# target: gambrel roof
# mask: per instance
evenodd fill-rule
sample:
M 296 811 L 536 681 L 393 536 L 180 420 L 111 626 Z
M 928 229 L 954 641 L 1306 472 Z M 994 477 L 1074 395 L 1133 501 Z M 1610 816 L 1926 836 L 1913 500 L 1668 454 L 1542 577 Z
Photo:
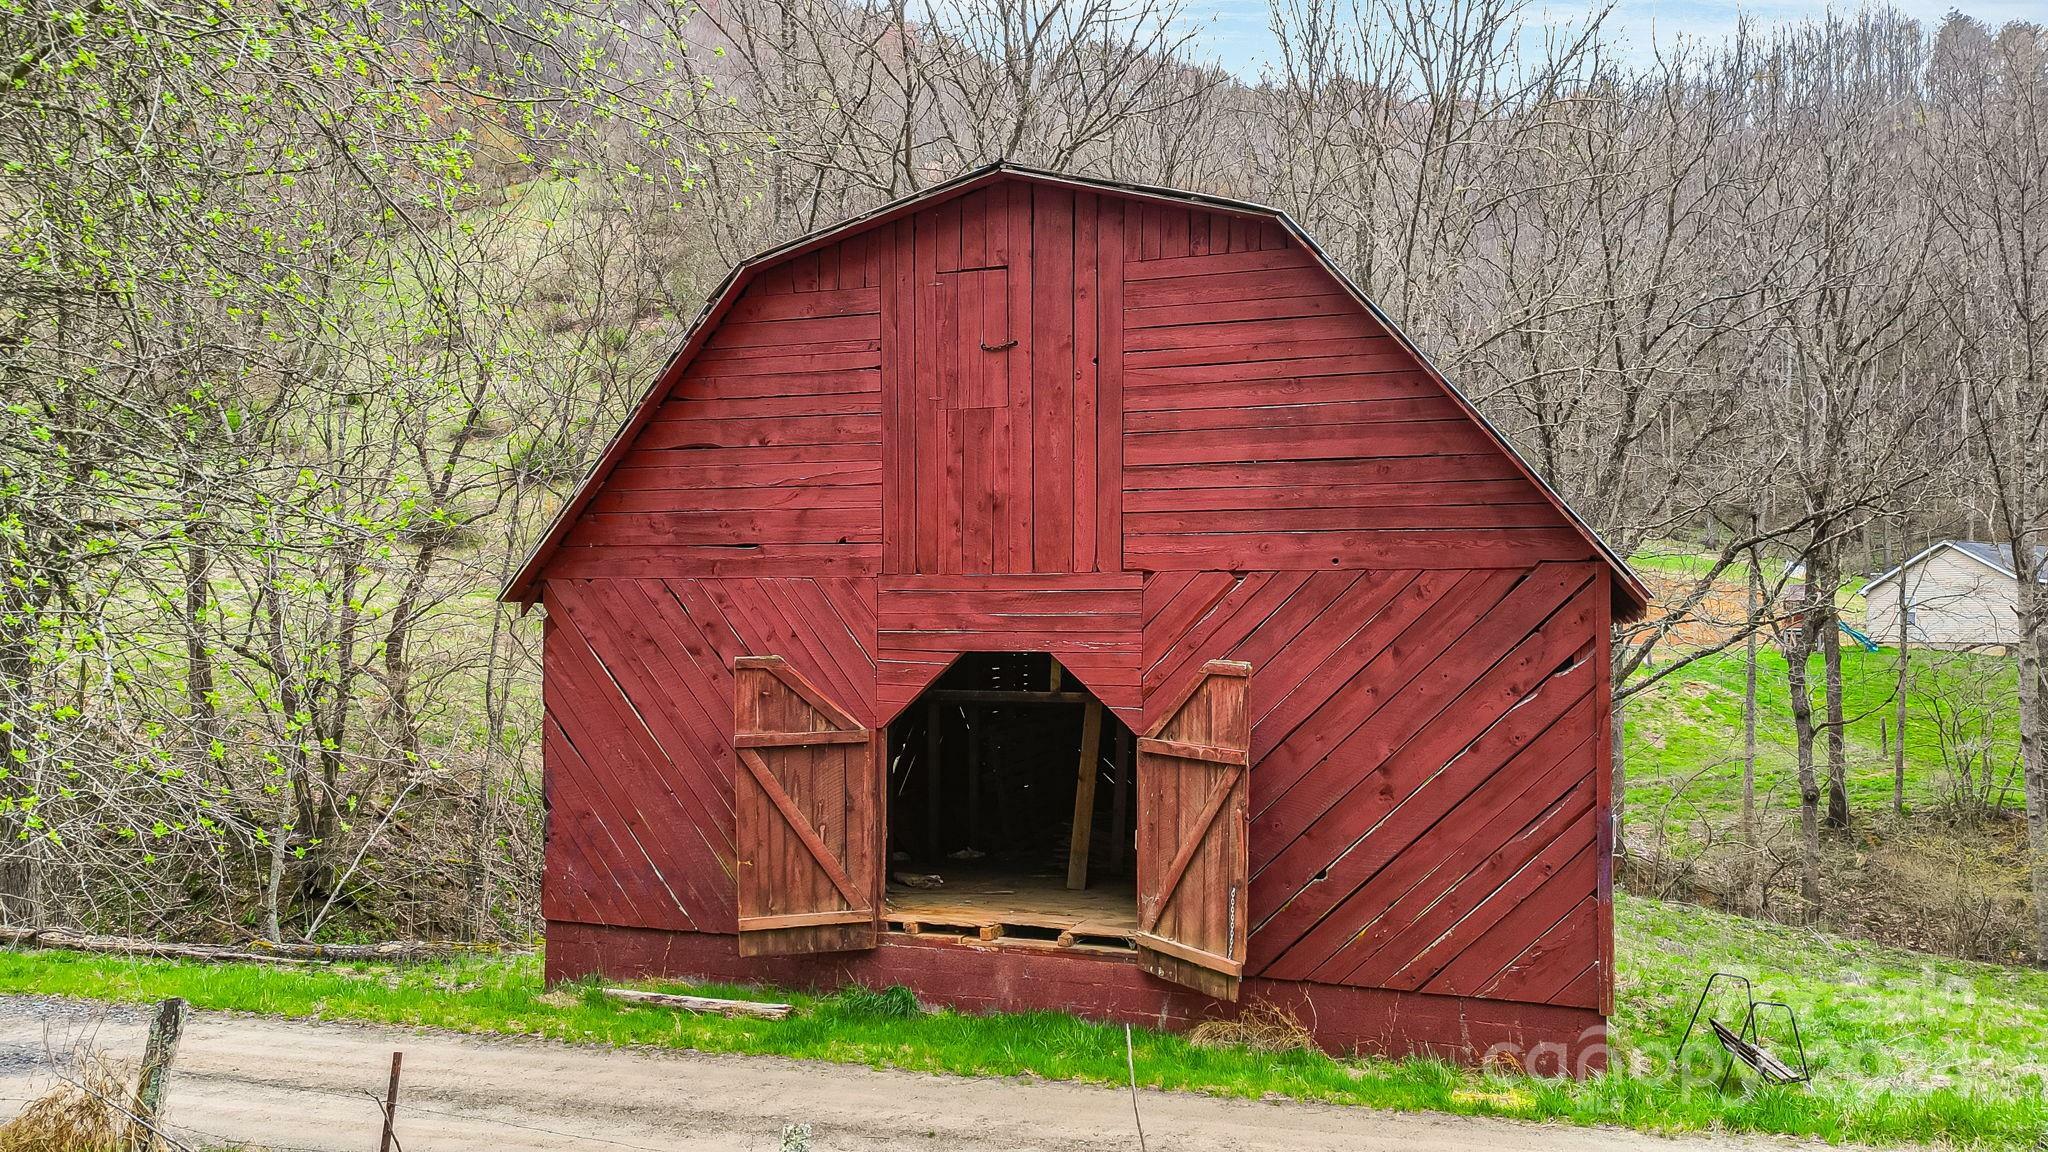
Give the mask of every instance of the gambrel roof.
M 1640 617 L 1648 602 L 1648 591 L 1626 564 L 1519 454 L 1511 444 L 1288 215 L 1268 206 L 1184 191 L 1071 176 L 1004 163 L 979 168 L 853 219 L 784 244 L 743 261 L 719 285 L 691 325 L 680 348 L 656 378 L 588 475 L 557 515 L 548 530 L 501 593 L 503 600 L 530 604 L 539 598 L 542 575 L 577 521 L 748 286 L 765 271 L 832 244 L 1002 181 L 1023 181 L 1145 202 L 1159 202 L 1272 221 L 1313 257 L 1317 265 L 1378 323 L 1498 449 L 1602 560 L 1613 574 L 1616 619 Z

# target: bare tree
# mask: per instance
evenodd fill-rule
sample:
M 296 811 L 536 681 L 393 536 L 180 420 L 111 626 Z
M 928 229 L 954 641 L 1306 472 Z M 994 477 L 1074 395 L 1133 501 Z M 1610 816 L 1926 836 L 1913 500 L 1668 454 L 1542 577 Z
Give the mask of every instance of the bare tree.
M 1978 467 L 1988 488 L 1993 525 L 2009 546 L 2018 589 L 2018 692 L 2037 957 L 2048 957 L 2048 696 L 2043 679 L 2048 667 L 2048 475 L 2048 210 L 2048 49 L 2042 29 L 2018 24 L 1995 36 L 1963 18 L 1952 18 L 1941 30 L 1936 73 L 1939 204 L 1950 234 L 1954 263 L 1949 309 L 1956 332 L 1955 369 L 1962 379 Z

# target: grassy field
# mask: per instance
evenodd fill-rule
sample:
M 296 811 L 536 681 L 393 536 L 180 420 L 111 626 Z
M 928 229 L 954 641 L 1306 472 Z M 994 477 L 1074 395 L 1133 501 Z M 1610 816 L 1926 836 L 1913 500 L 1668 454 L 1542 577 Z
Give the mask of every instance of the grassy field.
M 1729 827 L 1740 814 L 1745 653 L 1737 649 L 1702 658 L 1631 700 L 1624 709 L 1630 819 L 1662 828 L 1669 851 L 1680 855 L 1703 840 L 1706 826 Z M 1994 781 L 2010 781 L 1989 799 L 2011 809 L 2022 803 L 2016 769 L 2018 741 L 2013 661 L 2002 657 L 1940 652 L 1915 653 L 1908 699 L 1906 798 L 1909 808 L 1927 808 L 1949 799 L 1966 759 L 1977 776 L 1988 762 Z M 1842 653 L 1851 810 L 1865 814 L 1890 811 L 1894 766 L 1886 747 L 1896 715 L 1897 653 L 1889 648 L 1872 653 L 1850 644 Z M 1759 659 L 1758 792 L 1760 810 L 1779 820 L 1797 812 L 1796 754 L 1784 657 L 1772 645 L 1764 645 Z M 1810 669 L 1819 713 L 1820 658 L 1815 656 Z
M 1636 553 L 1628 558 L 1629 565 L 1639 573 L 1676 577 L 1701 577 L 1713 570 L 1717 557 L 1681 542 L 1663 541 Z M 1839 602 L 1846 606 L 1860 603 L 1860 592 L 1866 580 L 1865 575 L 1853 573 L 1844 575 Z M 1722 570 L 1720 580 L 1739 591 L 1748 579 L 1749 563 L 1737 560 Z M 1762 564 L 1765 583 L 1774 585 L 1786 575 L 1787 561 L 1767 557 Z
M 1621 963 L 1614 1073 L 1581 1083 L 1468 1071 L 1429 1061 L 1337 1060 L 1312 1051 L 1273 1053 L 1197 1045 L 1180 1036 L 1139 1030 L 1135 1056 L 1140 1083 L 1160 1088 L 1587 1124 L 1610 1123 L 1656 1132 L 1733 1130 L 1872 1144 L 1924 1143 L 1987 1149 L 2031 1150 L 2048 1131 L 2048 973 L 1946 961 L 1645 900 L 1622 898 L 1617 915 Z M 964 1075 L 1017 1075 L 1114 1083 L 1125 1079 L 1122 1029 L 1052 1014 L 976 1016 L 920 1011 L 907 994 L 851 991 L 821 997 L 699 985 L 712 995 L 789 999 L 800 1009 L 786 1021 L 700 1017 L 617 1005 L 584 986 L 544 992 L 536 959 L 479 959 L 398 969 L 350 965 L 310 971 L 17 951 L 0 953 L 0 990 L 146 1003 L 177 994 L 204 1008 L 733 1053 L 759 1053 Z M 1718 1063 L 1675 1077 L 1670 1061 L 1701 979 L 1720 967 L 1742 971 L 1799 1009 L 1817 1074 L 1812 1090 L 1736 1086 L 1724 1095 L 1713 1086 Z

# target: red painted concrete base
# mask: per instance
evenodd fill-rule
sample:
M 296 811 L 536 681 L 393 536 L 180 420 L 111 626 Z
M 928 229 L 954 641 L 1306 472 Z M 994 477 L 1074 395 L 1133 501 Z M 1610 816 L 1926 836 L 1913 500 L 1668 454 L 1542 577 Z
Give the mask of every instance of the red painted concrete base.
M 1222 1002 L 1152 977 L 1130 957 L 890 934 L 872 951 L 778 957 L 740 957 L 735 936 L 549 922 L 547 936 L 545 976 L 550 983 L 596 975 L 612 979 L 691 978 L 819 990 L 855 984 L 873 988 L 904 984 L 925 1002 L 971 1012 L 1053 1010 L 1171 1030 L 1232 1016 L 1254 1004 L 1271 1004 L 1298 1019 L 1328 1051 L 1393 1057 L 1427 1055 L 1462 1063 L 1507 1064 L 1545 1075 L 1583 1076 L 1606 1070 L 1606 1021 L 1593 1010 L 1253 978 L 1244 981 L 1239 1003 Z

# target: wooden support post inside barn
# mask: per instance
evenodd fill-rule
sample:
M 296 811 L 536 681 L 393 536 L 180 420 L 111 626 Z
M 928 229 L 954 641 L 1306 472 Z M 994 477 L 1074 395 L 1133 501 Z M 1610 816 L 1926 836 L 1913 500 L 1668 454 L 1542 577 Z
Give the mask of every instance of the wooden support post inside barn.
M 967 745 L 965 771 L 966 801 L 965 818 L 963 823 L 964 843 L 970 852 L 980 840 L 977 824 L 981 803 L 982 750 L 985 737 L 983 721 L 985 713 L 981 706 L 969 706 L 964 709 Z
M 943 709 L 939 700 L 929 700 L 925 709 L 926 733 L 924 762 L 925 828 L 925 843 L 924 858 L 928 867 L 937 867 L 943 859 L 942 825 L 943 821 L 942 729 Z
M 1085 707 L 1076 778 L 1066 884 L 1069 889 L 1085 889 L 1088 885 L 1088 872 L 1097 779 L 1102 712 L 1100 703 L 1091 700 Z
M 1120 729 L 1113 736 L 1114 775 L 1111 822 L 1112 828 L 1107 865 L 1112 871 L 1120 871 L 1123 867 L 1130 833 L 1129 804 L 1132 735 L 1126 730 Z
M 1577 1072 L 1595 1067 L 1612 983 L 1608 819 L 1609 625 L 1642 612 L 1644 588 L 1395 326 L 1281 214 L 1257 205 L 993 166 L 745 262 L 726 283 L 505 594 L 544 607 L 547 976 L 684 976 L 826 986 L 908 984 L 924 999 L 980 1010 L 1077 1007 L 1110 1017 L 1185 1024 L 1238 1011 L 1233 998 L 1285 1005 L 1328 1047 L 1480 1059 L 1490 1045 L 1553 1046 Z M 1089 859 L 1104 748 L 1113 764 L 1107 850 Z M 940 879 L 889 883 L 892 853 Z

